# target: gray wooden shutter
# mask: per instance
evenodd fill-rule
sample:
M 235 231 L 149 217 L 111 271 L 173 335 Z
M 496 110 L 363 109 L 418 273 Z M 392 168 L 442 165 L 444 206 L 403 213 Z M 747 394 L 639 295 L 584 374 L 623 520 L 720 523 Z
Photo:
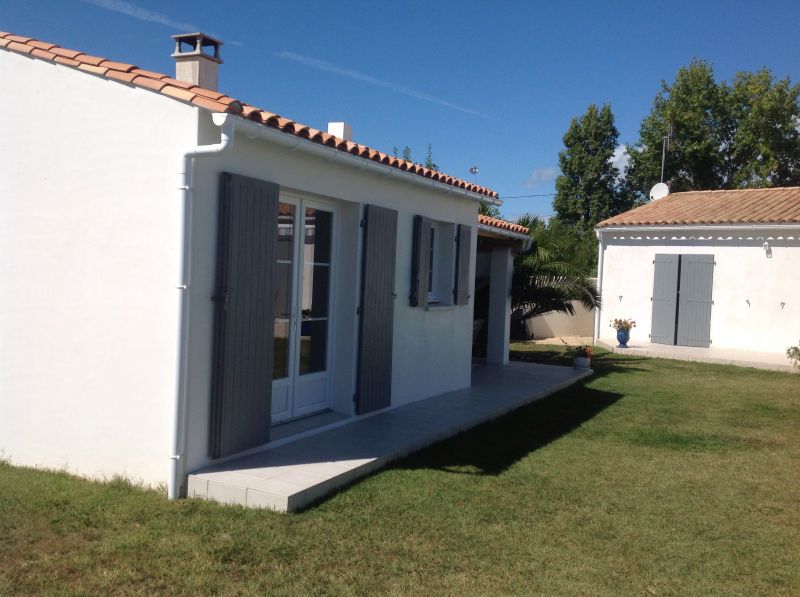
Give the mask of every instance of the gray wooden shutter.
M 456 263 L 455 274 L 454 301 L 455 305 L 468 305 L 470 296 L 469 294 L 470 282 L 470 270 L 472 250 L 472 237 L 471 226 L 461 224 L 458 226 L 457 237 Z
M 358 415 L 389 406 L 391 402 L 394 290 L 397 228 L 397 211 L 370 205 L 366 205 L 364 217 L 360 319 L 356 409 Z
M 681 255 L 678 315 L 677 344 L 684 346 L 709 347 L 710 343 L 710 330 L 712 299 L 714 260 L 714 255 Z
M 654 262 L 654 278 L 652 302 L 651 332 L 650 337 L 651 342 L 655 343 L 673 345 L 675 341 L 678 277 L 680 255 L 656 254 Z
M 222 173 L 219 206 L 217 273 L 215 300 L 215 313 L 209 453 L 213 459 L 263 444 L 269 440 L 273 357 L 272 294 L 273 263 L 275 259 L 279 188 L 276 184 L 227 173 Z
M 432 220 L 418 215 L 414 219 L 412 254 L 411 285 L 410 302 L 411 306 L 425 308 L 428 304 L 431 248 Z

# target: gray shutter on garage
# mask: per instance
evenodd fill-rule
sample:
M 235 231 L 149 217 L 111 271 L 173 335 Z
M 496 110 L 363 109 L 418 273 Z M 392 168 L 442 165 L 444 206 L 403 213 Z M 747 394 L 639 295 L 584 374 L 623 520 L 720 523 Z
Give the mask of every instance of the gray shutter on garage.
M 366 205 L 364 215 L 360 317 L 359 324 L 359 344 L 356 404 L 357 413 L 361 414 L 389 406 L 391 402 L 394 290 L 397 236 L 397 211 L 372 205 Z
M 213 459 L 263 444 L 269 440 L 273 357 L 272 296 L 272 275 L 275 256 L 279 185 L 228 173 L 222 173 L 220 187 L 214 336 L 209 453 Z
M 714 255 L 681 255 L 678 315 L 677 344 L 683 346 L 708 347 L 711 341 L 710 331 L 714 261 Z
M 470 272 L 472 248 L 472 237 L 471 226 L 463 225 L 458 225 L 457 238 L 456 263 L 454 295 L 454 303 L 457 305 L 465 305 L 469 303 Z
M 414 219 L 412 250 L 412 258 L 410 304 L 415 307 L 426 307 L 428 302 L 430 267 L 432 223 L 430 219 L 417 215 Z
M 654 343 L 673 345 L 675 341 L 678 277 L 680 256 L 657 254 L 654 261 L 654 278 L 652 303 L 651 335 L 650 340 Z

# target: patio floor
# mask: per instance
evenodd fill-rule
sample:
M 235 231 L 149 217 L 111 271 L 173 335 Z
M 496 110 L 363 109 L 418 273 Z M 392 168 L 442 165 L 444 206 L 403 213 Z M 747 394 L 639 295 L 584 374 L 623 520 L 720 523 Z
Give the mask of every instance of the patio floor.
M 590 375 L 592 370 L 513 362 L 505 366 L 479 365 L 473 371 L 471 387 L 354 419 L 350 422 L 264 451 L 200 470 L 188 475 L 188 496 L 253 507 L 263 507 L 281 511 L 296 511 L 394 460 L 563 389 Z
M 781 353 L 771 353 L 712 347 L 707 348 L 665 345 L 646 342 L 630 343 L 628 348 L 620 348 L 602 341 L 597 342 L 615 353 L 650 357 L 733 365 L 788 372 L 797 372 L 785 355 Z

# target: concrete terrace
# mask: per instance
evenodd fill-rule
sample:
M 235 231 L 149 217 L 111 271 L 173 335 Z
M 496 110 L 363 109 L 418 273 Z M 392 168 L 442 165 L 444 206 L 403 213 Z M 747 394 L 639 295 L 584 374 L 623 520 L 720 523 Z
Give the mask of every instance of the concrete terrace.
M 197 471 L 189 475 L 187 495 L 230 504 L 269 508 L 280 511 L 296 511 L 403 456 L 547 396 L 590 375 L 592 370 L 513 362 L 505 366 L 481 365 L 474 368 L 471 387 L 355 419 L 346 423 L 272 448 Z
M 630 342 L 627 348 L 619 348 L 609 343 L 598 341 L 599 345 L 609 349 L 615 353 L 656 358 L 663 358 L 710 363 L 734 365 L 769 370 L 789 372 L 798 372 L 797 368 L 793 367 L 784 353 L 771 353 L 712 347 L 706 348 L 655 344 L 647 342 Z

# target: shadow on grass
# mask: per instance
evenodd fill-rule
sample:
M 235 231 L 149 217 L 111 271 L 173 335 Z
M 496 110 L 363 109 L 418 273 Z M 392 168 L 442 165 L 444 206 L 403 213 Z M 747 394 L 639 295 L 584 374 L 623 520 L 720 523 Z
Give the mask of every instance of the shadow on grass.
M 391 468 L 400 469 L 433 469 L 459 474 L 486 475 L 498 475 L 526 456 L 571 432 L 600 413 L 621 398 L 622 394 L 600 391 L 587 387 L 585 382 L 556 393 L 506 415 L 434 445 L 395 463 Z
M 594 373 L 590 379 L 595 379 L 606 376 L 612 373 L 641 371 L 645 369 L 637 366 L 636 363 L 643 363 L 650 360 L 648 357 L 630 356 L 604 351 L 597 354 L 592 358 L 591 365 Z M 564 366 L 572 366 L 572 357 L 562 350 L 554 349 L 529 351 L 513 350 L 509 352 L 510 360 L 520 362 Z

